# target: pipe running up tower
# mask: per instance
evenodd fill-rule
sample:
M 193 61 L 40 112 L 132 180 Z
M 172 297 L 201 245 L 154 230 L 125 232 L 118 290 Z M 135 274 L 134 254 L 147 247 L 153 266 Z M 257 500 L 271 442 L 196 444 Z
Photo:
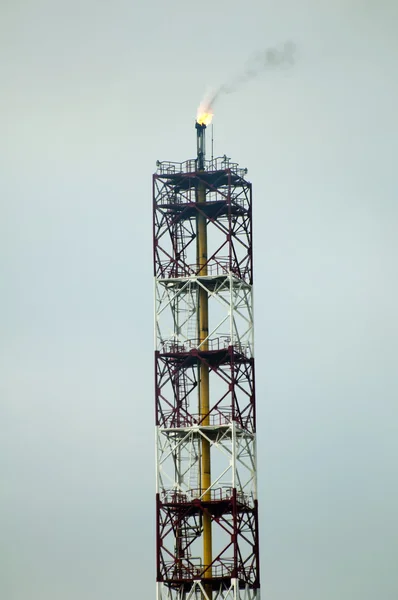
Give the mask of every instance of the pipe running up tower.
M 157 600 L 259 600 L 259 555 L 256 474 L 256 443 L 252 283 L 252 189 L 245 177 L 247 170 L 241 169 L 226 156 L 209 161 L 205 157 L 205 123 L 196 122 L 197 158 L 182 163 L 158 162 L 153 179 L 153 212 L 155 296 L 156 508 L 157 555 Z
M 208 260 L 207 251 L 207 230 L 206 215 L 200 211 L 206 201 L 206 189 L 203 181 L 199 181 L 197 189 L 197 204 L 199 209 L 196 219 L 197 251 L 197 258 L 198 276 L 208 277 L 207 264 Z M 209 394 L 209 366 L 203 361 L 199 366 L 199 413 L 200 421 L 205 427 L 210 425 L 209 413 L 210 409 Z M 197 311 L 198 317 L 199 347 L 205 352 L 209 350 L 208 337 L 209 332 L 208 323 L 208 291 L 203 287 L 199 287 Z M 202 437 L 201 444 L 201 489 L 204 502 L 211 501 L 211 468 L 210 441 Z M 211 517 L 208 512 L 203 512 L 203 549 L 204 579 L 210 579 L 212 572 L 212 534 Z M 205 133 L 206 125 L 196 122 L 197 136 L 197 166 L 199 173 L 205 173 Z M 212 586 L 206 585 L 205 590 L 210 600 L 212 596 Z

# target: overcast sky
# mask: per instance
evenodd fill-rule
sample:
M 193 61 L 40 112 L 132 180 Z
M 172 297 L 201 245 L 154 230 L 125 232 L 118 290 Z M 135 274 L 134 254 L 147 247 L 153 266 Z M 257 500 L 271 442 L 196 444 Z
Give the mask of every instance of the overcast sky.
M 398 504 L 397 307 L 398 3 L 393 0 L 317 0 L 166 2 L 70 0 L 2 0 L 0 6 L 0 197 L 1 205 L 0 354 L 0 471 L 0 597 L 5 600 L 152 600 L 155 596 L 152 240 L 151 227 L 151 176 L 157 159 L 182 161 L 195 155 L 195 110 L 206 89 L 234 76 L 252 54 L 292 39 L 297 47 L 294 67 L 266 72 L 215 104 L 215 154 L 227 154 L 246 168 L 254 187 L 255 233 L 255 280 L 259 490 L 263 600 L 398 600 Z

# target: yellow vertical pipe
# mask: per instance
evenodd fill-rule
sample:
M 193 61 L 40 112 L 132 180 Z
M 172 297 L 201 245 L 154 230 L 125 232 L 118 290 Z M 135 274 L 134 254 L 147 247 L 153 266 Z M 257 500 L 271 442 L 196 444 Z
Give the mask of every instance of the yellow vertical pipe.
M 210 425 L 209 412 L 210 408 L 209 385 L 209 367 L 201 362 L 200 367 L 199 398 L 199 409 L 202 426 Z M 197 220 L 197 259 L 199 275 L 207 276 L 207 236 L 206 219 L 203 215 L 198 213 Z M 198 303 L 198 324 L 200 349 L 204 351 L 208 350 L 208 341 L 205 341 L 208 336 L 208 294 L 206 290 L 199 286 Z M 204 578 L 211 578 L 212 574 L 210 566 L 212 562 L 212 531 L 210 515 L 203 513 L 203 556 L 205 573 Z M 202 437 L 201 446 L 201 481 L 202 493 L 210 488 L 211 482 L 211 468 L 210 443 Z M 198 192 L 198 205 L 206 202 L 205 184 L 199 183 Z M 211 500 L 210 490 L 203 494 L 203 501 Z M 205 586 L 206 593 L 210 600 L 212 596 L 211 586 Z

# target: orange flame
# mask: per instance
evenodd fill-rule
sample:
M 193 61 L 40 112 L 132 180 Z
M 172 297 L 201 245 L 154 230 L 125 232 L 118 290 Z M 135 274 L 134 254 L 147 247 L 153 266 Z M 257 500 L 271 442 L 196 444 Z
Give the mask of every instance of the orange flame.
M 211 107 L 208 103 L 204 102 L 202 102 L 199 106 L 197 113 L 197 120 L 198 124 L 203 125 L 208 125 L 211 123 L 213 115 L 214 114 Z

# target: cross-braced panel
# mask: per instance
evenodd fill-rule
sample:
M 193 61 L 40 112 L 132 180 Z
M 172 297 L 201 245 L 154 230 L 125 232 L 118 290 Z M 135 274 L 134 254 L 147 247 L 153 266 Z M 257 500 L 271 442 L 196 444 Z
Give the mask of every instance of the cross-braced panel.
M 248 282 L 252 282 L 252 231 L 251 208 L 251 184 L 231 170 L 227 169 L 219 172 L 205 173 L 156 174 L 153 179 L 154 217 L 154 266 L 155 276 L 159 278 L 179 277 L 197 274 L 199 270 L 196 253 L 196 220 L 199 214 L 206 218 L 209 240 L 209 252 L 207 262 L 208 275 L 221 275 L 231 272 Z M 200 185 L 205 189 L 206 203 L 199 205 L 197 201 L 197 191 Z
M 225 425 L 235 422 L 241 428 L 251 432 L 255 430 L 255 399 L 254 376 L 254 360 L 237 351 L 233 346 L 204 352 L 195 349 L 182 352 L 175 348 L 167 353 L 156 352 L 156 424 L 166 428 L 187 427 L 198 425 L 208 419 L 211 426 Z M 197 398 L 198 374 L 201 365 L 208 367 L 212 394 L 209 412 L 203 415 L 199 415 Z
M 233 346 L 240 352 L 248 356 L 253 356 L 253 311 L 252 286 L 230 274 L 230 275 L 213 277 L 196 277 L 155 280 L 155 343 L 156 349 L 165 352 L 175 350 L 184 351 L 194 348 L 208 347 L 213 350 Z M 198 290 L 204 290 L 207 295 L 210 318 L 208 336 L 200 340 L 198 336 L 197 324 Z
M 158 429 L 158 479 L 157 496 L 158 580 L 173 586 L 190 585 L 196 578 L 205 579 L 207 570 L 211 569 L 212 585 L 228 582 L 232 578 L 237 578 L 242 586 L 258 587 L 258 553 L 255 460 L 255 438 L 233 425 L 225 428 L 202 427 L 173 430 Z M 201 437 L 209 441 L 211 447 L 213 476 L 210 489 L 202 489 L 199 478 L 199 453 Z M 212 563 L 206 567 L 201 559 L 201 545 L 202 523 L 205 514 L 210 515 L 214 538 Z
M 220 427 L 202 426 L 174 429 L 157 428 L 157 489 L 162 500 L 177 501 L 182 504 L 198 499 L 209 497 L 214 500 L 218 501 L 230 496 L 232 489 L 236 489 L 238 499 L 244 504 L 252 508 L 257 497 L 256 485 L 255 436 L 242 430 L 233 423 L 229 426 Z M 202 488 L 199 465 L 200 457 L 200 443 L 203 438 L 210 443 L 212 459 L 212 480 L 209 488 Z
M 226 582 L 237 577 L 243 586 L 258 587 L 257 570 L 258 555 L 257 550 L 256 521 L 257 504 L 252 510 L 238 501 L 234 491 L 229 498 L 211 503 L 196 502 L 184 505 L 171 502 L 165 503 L 158 501 L 158 535 L 159 543 L 158 566 L 158 580 L 176 586 L 206 577 L 206 571 L 211 569 L 213 580 Z M 202 562 L 200 540 L 203 516 L 207 513 L 210 517 L 213 525 L 214 538 L 218 541 L 213 545 L 214 557 L 211 564 L 206 567 Z

